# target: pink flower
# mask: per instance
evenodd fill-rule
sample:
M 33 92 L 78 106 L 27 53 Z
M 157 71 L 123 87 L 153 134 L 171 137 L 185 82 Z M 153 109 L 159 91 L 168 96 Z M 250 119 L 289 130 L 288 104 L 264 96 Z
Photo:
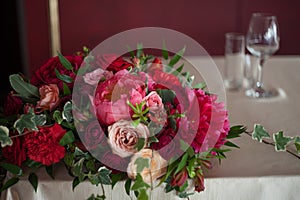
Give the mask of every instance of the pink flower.
M 191 143 L 191 145 L 194 149 L 196 153 L 209 150 L 208 149 L 213 147 L 218 148 L 223 145 L 226 141 L 226 137 L 229 131 L 229 124 L 227 111 L 224 108 L 224 104 L 215 102 L 217 98 L 215 95 L 211 95 L 205 94 L 205 92 L 199 89 L 192 90 L 196 95 L 195 97 L 197 101 L 190 99 L 190 106 L 187 120 L 185 126 L 188 125 L 187 132 L 181 131 L 181 134 L 188 134 L 188 132 L 193 132 L 196 130 L 195 136 Z M 199 123 L 193 123 L 195 119 Z M 197 107 L 200 108 L 196 111 L 195 111 Z M 184 138 L 184 135 L 181 136 Z
M 150 134 L 148 128 L 144 124 L 140 123 L 135 127 L 133 126 L 131 121 L 130 121 L 121 120 L 108 127 L 108 138 L 109 136 L 108 142 L 114 154 L 116 154 L 123 158 L 126 157 L 130 156 L 138 151 L 136 145 L 138 144 L 139 140 L 140 139 L 144 139 L 144 147 L 146 146 L 147 142 L 147 140 Z
M 143 100 L 146 102 L 146 106 L 149 107 L 163 107 L 162 99 L 161 98 L 156 91 L 154 91 L 150 92 L 146 97 L 145 96 Z
M 105 80 L 111 78 L 113 75 L 113 73 L 109 71 L 101 69 L 102 68 L 99 68 L 89 73 L 87 73 L 83 76 L 84 82 L 86 82 L 88 84 L 93 85 L 97 85 L 99 81 L 103 80 L 103 79 Z
M 38 112 L 43 112 L 41 111 L 48 110 L 53 111 L 59 104 L 59 89 L 56 84 L 51 84 L 47 85 L 44 85 L 38 89 L 41 97 L 40 101 L 37 102 L 36 108 Z

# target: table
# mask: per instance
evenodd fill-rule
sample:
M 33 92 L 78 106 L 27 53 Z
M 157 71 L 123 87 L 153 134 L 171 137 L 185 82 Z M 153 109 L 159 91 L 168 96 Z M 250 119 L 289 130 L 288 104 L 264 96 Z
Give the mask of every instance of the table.
M 253 140 L 246 134 L 241 137 L 233 140 L 240 148 L 227 153 L 227 159 L 223 160 L 221 166 L 216 162 L 213 169 L 208 172 L 205 181 L 205 191 L 195 195 L 189 199 L 210 199 L 217 200 L 221 199 L 244 200 L 276 199 L 280 200 L 284 199 L 293 200 L 299 199 L 300 179 L 300 160 L 286 152 L 276 152 L 274 147 Z M 243 91 L 233 92 L 227 92 L 227 107 L 231 124 L 242 124 L 247 126 L 250 131 L 255 123 L 262 123 L 268 132 L 273 133 L 283 130 L 285 134 L 291 136 L 300 135 L 300 88 L 300 56 L 272 56 L 265 64 L 265 82 L 282 89 L 281 97 L 270 100 L 256 100 L 245 97 Z M 19 183 L 3 193 L 1 199 L 22 199 L 27 200 L 48 199 L 86 199 L 92 193 L 101 194 L 101 190 L 87 183 L 81 183 L 79 187 L 72 193 L 72 183 L 71 179 L 64 170 L 58 166 L 58 168 L 55 181 L 50 178 L 42 171 L 40 172 L 39 187 L 36 195 L 28 181 L 20 181 Z M 123 183 L 119 183 L 112 191 L 108 185 L 106 191 L 107 199 L 130 199 L 125 193 Z M 161 188 L 156 188 L 151 194 L 151 199 L 176 199 L 172 193 L 165 194 Z M 224 64 L 224 58 L 221 56 L 213 58 L 215 62 L 222 72 Z M 287 147 L 292 151 L 295 151 L 294 146 Z

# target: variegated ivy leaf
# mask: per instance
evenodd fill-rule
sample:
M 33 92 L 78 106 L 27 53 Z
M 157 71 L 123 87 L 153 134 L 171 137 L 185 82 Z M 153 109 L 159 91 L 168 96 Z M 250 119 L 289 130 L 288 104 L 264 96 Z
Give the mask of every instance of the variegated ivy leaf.
M 259 124 L 255 124 L 254 126 L 254 130 L 252 134 L 252 138 L 255 140 L 260 141 L 258 142 L 262 142 L 263 138 L 270 138 L 270 136 L 268 132 L 267 133 L 263 126 Z
M 298 136 L 296 136 L 294 143 L 298 154 L 300 154 L 300 137 Z
M 137 173 L 141 173 L 142 172 L 144 168 L 149 168 L 150 166 L 150 159 L 148 158 L 144 158 L 141 157 L 137 158 L 134 164 L 136 164 L 137 168 Z
M 281 131 L 277 133 L 276 132 L 273 136 L 273 139 L 275 143 L 275 147 L 276 151 L 286 151 L 286 146 L 287 146 L 289 142 L 293 140 L 293 138 L 288 136 L 284 136 L 282 131 Z
M 67 122 L 71 122 L 73 120 L 72 111 L 72 103 L 68 101 L 64 106 L 64 110 L 63 110 L 62 114 L 63 120 L 64 118 Z
M 9 136 L 9 130 L 8 128 L 4 126 L 0 126 L 0 138 L 1 146 L 3 147 L 7 146 L 11 146 L 13 143 L 10 137 Z
M 23 133 L 24 129 L 26 129 L 30 131 L 34 130 L 36 131 L 38 130 L 37 126 L 41 126 L 45 124 L 46 122 L 46 115 L 43 114 L 37 115 L 36 116 L 33 110 L 34 109 L 29 109 L 28 113 L 26 114 L 21 115 L 21 116 L 14 124 L 14 128 L 21 134 Z

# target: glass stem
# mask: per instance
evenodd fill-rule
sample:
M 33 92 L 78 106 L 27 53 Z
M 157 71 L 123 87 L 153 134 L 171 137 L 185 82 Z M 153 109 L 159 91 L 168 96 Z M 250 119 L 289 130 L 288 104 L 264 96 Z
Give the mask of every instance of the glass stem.
M 259 64 L 258 65 L 257 80 L 256 84 L 257 88 L 262 88 L 263 84 L 263 65 L 265 61 L 265 58 L 260 58 Z

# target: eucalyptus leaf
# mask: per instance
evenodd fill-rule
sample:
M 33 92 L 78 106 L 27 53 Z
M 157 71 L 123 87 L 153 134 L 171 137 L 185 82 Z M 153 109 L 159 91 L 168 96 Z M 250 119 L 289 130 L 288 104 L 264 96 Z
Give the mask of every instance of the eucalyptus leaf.
M 25 101 L 34 102 L 39 99 L 39 92 L 37 87 L 27 82 L 25 82 L 23 78 L 18 74 L 14 74 L 9 76 L 10 83 L 13 89 L 19 94 L 21 98 L 25 100 Z
M 38 178 L 36 174 L 34 173 L 30 173 L 28 177 L 28 179 L 33 188 L 34 188 L 35 192 L 37 192 L 38 182 Z
M 182 49 L 173 56 L 170 61 L 168 65 L 168 66 L 172 67 L 180 60 L 184 53 L 186 48 L 185 47 Z
M 1 147 L 10 146 L 14 143 L 13 142 L 11 138 L 9 136 L 9 130 L 8 128 L 4 126 L 0 126 L 0 137 Z
M 59 52 L 57 52 L 59 59 L 62 65 L 68 70 L 72 70 L 73 68 L 72 64 L 68 61 L 70 60 L 68 60 Z
M 0 192 L 1 192 L 7 189 L 15 184 L 19 181 L 19 178 L 18 177 L 14 177 L 6 181 L 2 187 L 1 186 Z
M 18 166 L 13 164 L 7 163 L 1 163 L 0 166 L 1 167 L 13 174 L 18 175 L 19 175 L 19 176 L 23 174 L 23 170 Z
M 63 74 L 62 74 L 56 69 L 55 68 L 55 73 L 57 78 L 67 83 L 72 83 L 74 81 L 70 76 Z
M 46 166 L 45 169 L 48 175 L 54 180 L 55 179 L 53 171 L 53 165 L 48 165 L 50 166 Z
M 125 191 L 128 196 L 130 196 L 130 191 L 132 180 L 131 179 L 127 179 L 125 183 L 125 184 L 124 188 L 125 186 Z
M 286 136 L 284 136 L 282 131 L 278 131 L 280 132 L 273 134 L 273 139 L 275 143 L 275 150 L 278 151 L 286 151 L 286 146 L 292 141 L 292 137 Z

